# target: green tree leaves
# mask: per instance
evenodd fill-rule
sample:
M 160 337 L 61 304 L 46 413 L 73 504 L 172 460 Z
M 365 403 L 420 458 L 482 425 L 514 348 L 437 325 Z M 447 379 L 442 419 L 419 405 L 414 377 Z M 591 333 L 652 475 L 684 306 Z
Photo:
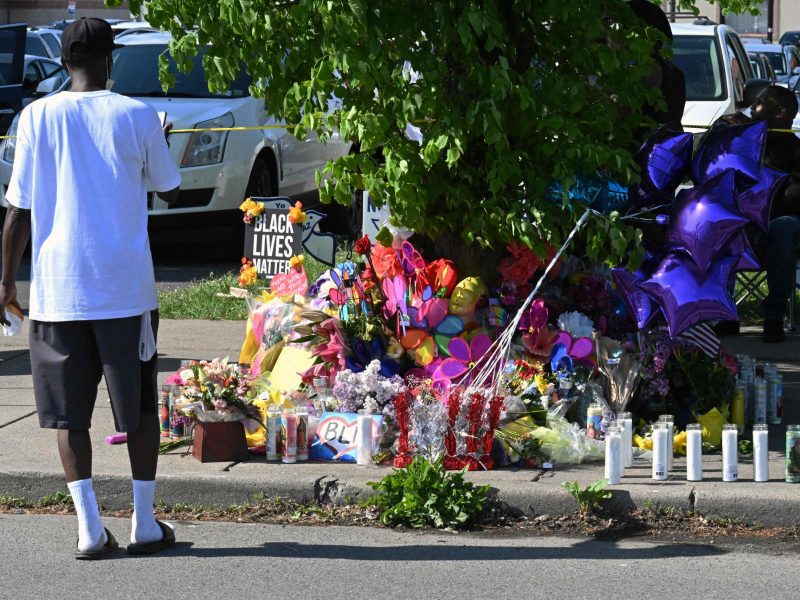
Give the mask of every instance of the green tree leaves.
M 560 244 L 583 209 L 544 201 L 544 191 L 553 179 L 567 185 L 579 174 L 605 169 L 625 183 L 638 177 L 632 156 L 638 144 L 632 134 L 643 123 L 642 108 L 647 102 L 660 102 L 659 93 L 642 82 L 654 63 L 649 52 L 659 33 L 637 27 L 623 0 L 512 0 L 500 2 L 329 0 L 147 0 L 149 22 L 174 34 L 170 50 L 178 65 L 185 67 L 199 45 L 210 45 L 203 66 L 212 90 L 225 89 L 242 64 L 254 78 L 252 93 L 264 96 L 268 111 L 294 125 L 298 138 L 314 130 L 323 140 L 335 130 L 354 143 L 354 154 L 328 163 L 320 180 L 322 201 L 350 203 L 354 189 L 367 189 L 377 202 L 387 202 L 399 222 L 431 237 L 454 231 L 470 242 L 497 247 L 513 239 L 531 245 Z M 639 235 L 617 218 L 591 219 L 582 240 L 590 254 L 614 263 L 629 257 Z M 725 9 L 749 9 L 757 3 L 752 0 L 724 0 Z M 422 144 L 405 134 L 409 122 L 421 129 Z M 170 79 L 164 63 L 161 72 L 165 85 Z M 130 0 L 131 10 L 139 10 L 140 0 Z M 334 97 L 343 108 L 330 110 Z M 682 8 L 692 7 L 693 1 L 681 0 Z

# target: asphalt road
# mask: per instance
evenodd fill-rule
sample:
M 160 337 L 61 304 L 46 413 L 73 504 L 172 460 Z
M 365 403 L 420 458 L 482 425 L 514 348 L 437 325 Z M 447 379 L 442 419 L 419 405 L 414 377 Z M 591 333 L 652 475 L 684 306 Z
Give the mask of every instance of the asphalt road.
M 499 599 L 558 598 L 627 599 L 682 598 L 796 598 L 800 577 L 797 567 L 797 546 L 787 544 L 765 548 L 744 543 L 725 548 L 713 543 L 653 543 L 641 540 L 609 541 L 555 537 L 528 537 L 479 533 L 463 534 L 403 531 L 373 528 L 288 526 L 218 523 L 177 523 L 178 543 L 173 549 L 152 557 L 127 557 L 122 550 L 111 559 L 92 563 L 74 561 L 71 552 L 76 539 L 76 517 L 0 514 L 0 598 L 17 600 L 49 598 L 144 598 L 260 600 L 314 598 L 327 600 L 430 598 Z M 127 520 L 107 519 L 106 524 L 124 543 L 130 530 Z

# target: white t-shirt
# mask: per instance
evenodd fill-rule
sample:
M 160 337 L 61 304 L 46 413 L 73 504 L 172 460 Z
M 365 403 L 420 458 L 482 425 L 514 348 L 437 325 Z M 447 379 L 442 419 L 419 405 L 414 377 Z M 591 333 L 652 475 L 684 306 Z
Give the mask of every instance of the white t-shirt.
M 18 124 L 15 159 L 6 198 L 13 206 L 31 210 L 32 251 L 30 319 L 42 321 L 94 320 L 134 316 L 157 308 L 157 297 L 147 231 L 147 190 L 168 191 L 180 185 L 180 174 L 168 149 L 156 111 L 143 103 L 109 91 L 64 92 L 33 102 L 22 111 Z

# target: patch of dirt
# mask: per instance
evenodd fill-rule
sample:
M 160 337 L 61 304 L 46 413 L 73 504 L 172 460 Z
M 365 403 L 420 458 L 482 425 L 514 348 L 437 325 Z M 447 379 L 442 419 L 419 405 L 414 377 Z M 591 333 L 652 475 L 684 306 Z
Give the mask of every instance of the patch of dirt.
M 761 550 L 774 546 L 780 551 L 800 552 L 800 527 L 768 527 L 740 522 L 736 519 L 701 515 L 683 511 L 653 507 L 638 509 L 625 515 L 605 514 L 602 510 L 587 514 L 576 512 L 564 515 L 542 515 L 530 517 L 515 517 L 490 504 L 478 526 L 470 528 L 470 532 L 506 536 L 551 535 L 585 536 L 606 540 L 615 540 L 633 537 L 655 541 L 688 541 L 742 547 L 749 545 Z M 174 506 L 158 505 L 155 513 L 159 519 L 177 521 L 213 521 L 272 524 L 366 526 L 382 527 L 376 508 L 355 505 L 303 504 L 280 498 L 270 498 L 251 503 L 224 507 L 208 507 L 179 504 Z M 75 514 L 69 501 L 48 505 L 0 497 L 0 512 L 24 514 Z M 132 509 L 114 511 L 102 510 L 104 515 L 130 519 Z

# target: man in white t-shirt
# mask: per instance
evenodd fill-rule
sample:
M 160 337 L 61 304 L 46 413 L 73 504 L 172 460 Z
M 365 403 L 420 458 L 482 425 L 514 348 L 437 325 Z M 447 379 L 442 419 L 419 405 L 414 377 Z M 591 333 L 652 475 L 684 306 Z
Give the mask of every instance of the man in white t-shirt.
M 155 341 L 158 322 L 157 297 L 147 231 L 147 191 L 152 188 L 168 203 L 177 199 L 180 176 L 166 141 L 169 125 L 163 127 L 156 113 L 144 103 L 107 91 L 114 40 L 110 26 L 104 20 L 83 18 L 69 25 L 62 34 L 62 61 L 71 75 L 72 89 L 31 103 L 20 115 L 13 172 L 6 195 L 9 205 L 2 241 L 3 266 L 0 287 L 0 307 L 17 303 L 15 278 L 27 240 L 32 237 L 30 312 L 30 350 L 33 382 L 40 427 L 56 429 L 59 452 L 80 525 L 76 559 L 99 559 L 119 547 L 110 532 L 103 527 L 92 485 L 91 418 L 100 379 L 105 376 L 117 431 L 126 432 L 133 483 L 134 511 L 129 553 L 153 553 L 174 543 L 173 529 L 155 519 L 153 509 L 159 437 L 157 410 Z

